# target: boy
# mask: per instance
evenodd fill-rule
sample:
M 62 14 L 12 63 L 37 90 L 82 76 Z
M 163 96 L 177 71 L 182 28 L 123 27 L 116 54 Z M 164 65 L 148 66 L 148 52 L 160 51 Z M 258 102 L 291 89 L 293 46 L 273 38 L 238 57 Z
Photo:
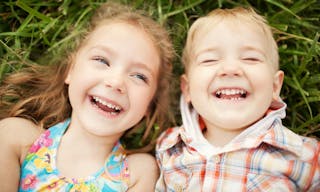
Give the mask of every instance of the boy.
M 279 97 L 284 76 L 283 72 L 279 70 L 277 45 L 274 39 L 270 28 L 262 17 L 251 9 L 236 8 L 232 9 L 218 9 L 199 19 L 191 26 L 182 58 L 186 72 L 181 78 L 181 87 L 183 95 L 180 101 L 180 108 L 183 122 L 183 126 L 170 129 L 159 138 L 157 146 L 157 158 L 161 171 L 161 175 L 157 183 L 157 191 L 316 191 L 320 189 L 319 144 L 316 140 L 297 135 L 281 124 L 281 119 L 285 117 L 286 104 Z

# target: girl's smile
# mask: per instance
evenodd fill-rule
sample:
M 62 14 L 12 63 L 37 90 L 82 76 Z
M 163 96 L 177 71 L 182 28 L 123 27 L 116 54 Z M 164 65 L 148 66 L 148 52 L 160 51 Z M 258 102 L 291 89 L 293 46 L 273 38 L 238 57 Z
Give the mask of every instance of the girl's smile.
M 75 56 L 75 61 L 66 80 L 69 85 L 69 96 L 71 104 L 73 108 L 72 117 L 72 121 L 70 127 L 77 126 L 82 128 L 95 135 L 105 136 L 112 135 L 119 135 L 139 122 L 145 115 L 156 90 L 160 60 L 158 52 L 153 42 L 145 31 L 133 25 L 125 23 L 118 22 L 99 27 L 91 33 L 86 41 Z
M 124 110 L 121 106 L 116 104 L 115 102 L 107 100 L 97 96 L 91 96 L 90 99 L 92 104 L 96 107 L 102 112 L 106 113 L 106 115 L 113 116 L 119 115 L 122 112 L 124 112 Z

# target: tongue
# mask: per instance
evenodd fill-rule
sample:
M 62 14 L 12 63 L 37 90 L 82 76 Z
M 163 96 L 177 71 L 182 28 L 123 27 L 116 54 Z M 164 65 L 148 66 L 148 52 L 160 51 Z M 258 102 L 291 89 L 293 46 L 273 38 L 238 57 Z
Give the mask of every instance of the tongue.
M 107 106 L 100 104 L 102 103 L 96 102 L 96 105 L 101 109 L 104 111 L 111 113 L 112 112 L 117 112 L 115 109 L 107 107 Z

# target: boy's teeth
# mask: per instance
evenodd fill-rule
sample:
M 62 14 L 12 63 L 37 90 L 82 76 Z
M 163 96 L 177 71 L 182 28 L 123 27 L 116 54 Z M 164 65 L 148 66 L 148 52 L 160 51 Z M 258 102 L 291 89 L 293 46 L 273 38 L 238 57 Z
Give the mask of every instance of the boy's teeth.
M 222 95 L 227 96 L 228 99 L 233 100 L 238 100 L 238 99 L 246 97 L 247 92 L 245 90 L 241 89 L 221 89 L 216 91 L 216 95 L 219 99 L 220 97 L 221 99 Z M 235 97 L 232 97 L 233 96 Z
M 98 102 L 103 105 L 116 110 L 118 111 L 121 110 L 121 107 L 114 105 L 110 103 L 107 103 L 107 102 L 103 100 L 98 97 L 94 96 L 93 99 L 97 102 Z

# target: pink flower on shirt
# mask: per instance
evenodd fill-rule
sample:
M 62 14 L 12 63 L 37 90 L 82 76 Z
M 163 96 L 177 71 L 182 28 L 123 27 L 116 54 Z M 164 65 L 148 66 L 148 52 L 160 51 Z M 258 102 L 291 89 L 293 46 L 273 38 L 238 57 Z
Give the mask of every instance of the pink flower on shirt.
M 33 189 L 38 181 L 37 177 L 35 176 L 37 175 L 27 175 L 22 181 L 22 182 L 21 186 L 23 190 Z
M 39 150 L 40 147 L 47 147 L 51 145 L 52 144 L 52 140 L 53 139 L 49 138 L 50 133 L 49 129 L 48 131 L 44 132 L 44 134 L 42 134 L 38 140 L 31 146 L 30 151 L 32 153 L 33 153 Z

